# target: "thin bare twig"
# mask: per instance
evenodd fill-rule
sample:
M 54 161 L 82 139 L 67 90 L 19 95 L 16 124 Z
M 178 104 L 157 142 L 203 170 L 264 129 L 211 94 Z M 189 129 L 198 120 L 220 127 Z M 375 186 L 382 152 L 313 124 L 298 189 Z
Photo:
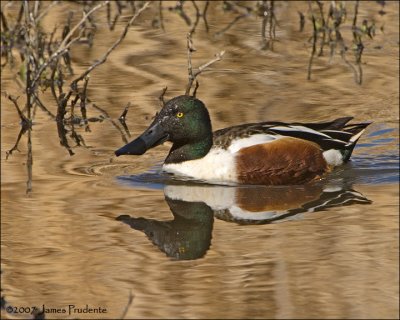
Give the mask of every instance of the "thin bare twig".
M 259 14 L 263 16 L 262 23 L 261 31 L 262 41 L 262 49 L 268 49 L 273 50 L 274 41 L 276 37 L 275 30 L 277 24 L 276 17 L 274 12 L 275 10 L 274 8 L 275 4 L 273 0 L 269 1 L 269 6 L 267 1 L 264 0 L 260 6 L 259 11 L 262 10 Z M 269 27 L 268 32 L 269 38 L 267 41 L 266 32 L 267 24 Z
M 6 92 L 4 92 L 4 95 L 11 101 L 12 101 L 15 107 L 22 122 L 23 123 L 28 123 L 29 121 L 29 119 L 24 115 L 19 106 L 17 101 L 19 98 L 20 97 L 15 98 L 10 95 Z
M 45 112 L 54 120 L 56 117 L 53 113 L 46 108 L 39 98 L 35 92 L 32 92 L 32 94 L 35 100 L 36 105 L 38 105 L 41 109 L 41 110 Z
M 50 89 L 52 94 L 54 98 L 58 105 L 59 103 L 59 99 L 56 92 L 55 85 L 55 75 L 57 71 L 57 67 L 59 60 L 57 60 L 53 63 L 56 64 L 53 66 L 51 75 L 50 80 Z M 61 93 L 60 94 L 61 96 Z
M 9 31 L 9 29 L 7 21 L 5 15 L 4 16 L 2 9 L 0 12 L 1 25 L 2 31 L 7 32 Z
M 64 125 L 63 121 L 57 121 L 56 123 L 57 125 L 58 133 L 60 140 L 60 144 L 66 148 L 69 153 L 70 156 L 74 155 L 74 153 L 68 143 L 68 141 L 66 135 L 67 132 L 64 126 Z
M 339 44 L 341 48 L 340 50 L 340 54 L 343 60 L 352 70 L 354 74 L 354 78 L 356 82 L 357 84 L 358 82 L 358 76 L 357 69 L 347 60 L 346 55 L 346 47 L 344 43 L 343 36 L 342 38 L 341 34 L 337 28 L 336 31 L 336 39 Z
M 313 41 L 313 45 L 312 50 L 309 61 L 308 70 L 307 80 L 311 80 L 311 74 L 313 58 L 314 58 L 316 50 L 317 34 L 318 31 L 317 30 L 315 17 L 312 11 L 311 2 L 310 0 L 308 3 L 309 4 L 309 8 L 311 15 L 312 22 L 313 28 L 313 38 L 312 36 Z
M 353 40 L 354 42 L 356 47 L 355 52 L 356 64 L 358 68 L 358 76 L 356 80 L 356 81 L 360 86 L 362 83 L 362 77 L 363 75 L 361 63 L 361 59 L 364 47 L 363 42 L 362 44 L 361 36 L 357 34 L 357 20 L 359 4 L 359 0 L 357 0 L 355 4 L 355 7 L 352 27 L 353 33 Z
M 194 78 L 192 64 L 191 58 L 193 50 L 194 51 L 195 51 L 192 40 L 191 35 L 191 33 L 188 33 L 187 38 L 187 42 L 188 66 L 188 84 L 185 93 L 187 95 L 189 95 L 190 91 Z
M 163 1 L 159 1 L 159 15 L 160 25 L 162 30 L 165 31 L 165 29 L 163 19 L 163 14 L 162 9 L 163 11 L 162 2 Z
M 59 3 L 59 1 L 52 1 L 51 4 L 46 7 L 46 9 L 41 12 L 35 19 L 35 23 L 37 24 L 49 11 L 52 7 Z
M 19 152 L 21 151 L 18 148 L 19 143 L 21 138 L 25 133 L 27 130 L 27 128 L 23 127 L 21 127 L 21 128 L 18 135 L 17 139 L 14 145 L 10 150 L 6 151 L 6 159 L 7 161 L 9 157 L 15 150 Z
M 244 13 L 246 14 L 241 14 L 237 16 L 225 27 L 221 30 L 215 33 L 215 36 L 219 36 L 224 33 L 228 30 L 241 19 L 249 16 L 250 14 L 248 13 Z
M 269 31 L 269 35 L 271 43 L 273 43 L 273 39 L 274 41 L 276 37 L 275 29 L 276 29 L 277 22 L 275 14 L 275 4 L 274 0 L 270 0 L 270 4 L 269 13 L 270 11 L 269 20 L 269 26 L 270 24 Z
M 202 16 L 203 18 L 207 34 L 209 32 L 209 28 L 208 23 L 206 16 L 207 11 L 209 6 L 209 1 L 206 1 L 206 2 L 203 12 Z
M 57 100 L 58 101 L 58 105 L 56 119 L 57 122 L 61 122 L 61 124 L 64 120 L 64 118 L 66 111 L 66 106 L 69 99 L 72 94 L 71 90 L 67 93 L 69 94 L 61 93 Z
M 131 135 L 125 120 L 126 120 L 126 116 L 128 112 L 130 105 L 130 103 L 128 103 L 124 110 L 118 119 L 123 127 L 125 131 L 129 138 Z
M 262 3 L 261 10 L 262 8 L 262 14 L 263 16 L 261 30 L 261 35 L 263 44 L 263 48 L 267 48 L 266 29 L 268 21 L 268 10 L 267 1 L 265 0 Z
M 299 32 L 303 32 L 304 31 L 305 21 L 305 17 L 303 13 L 299 11 L 298 12 L 300 21 L 299 24 L 300 22 Z
M 74 125 L 74 123 L 71 123 L 71 133 L 70 137 L 75 141 L 77 147 L 78 146 L 82 146 L 87 148 L 87 146 L 82 135 L 76 133 Z
M 70 109 L 70 116 L 72 120 L 74 117 L 74 112 L 75 106 L 79 99 L 80 99 L 80 95 L 78 93 L 72 101 L 71 100 Z
M 30 84 L 31 84 L 31 80 L 32 74 L 31 67 L 32 63 L 31 60 L 31 56 L 29 56 L 29 59 L 26 64 L 26 71 L 27 69 L 26 76 L 26 86 L 25 90 L 26 94 L 26 98 L 27 98 L 25 107 L 27 110 L 27 117 L 30 121 L 32 119 L 31 116 L 32 105 L 31 96 L 32 96 L 31 93 L 32 92 Z
M 203 13 L 200 13 L 200 10 L 196 2 L 197 1 L 192 0 L 193 7 L 195 8 L 196 13 L 196 17 L 195 21 L 192 26 L 191 30 L 188 32 L 193 33 L 194 33 L 197 27 L 201 17 L 202 17 L 205 25 L 206 31 L 208 34 L 209 28 L 208 23 L 206 18 L 206 14 L 208 9 L 209 3 L 209 1 L 206 1 L 203 11 Z
M 129 28 L 140 14 L 149 6 L 150 2 L 146 2 L 143 7 L 138 10 L 135 14 L 129 21 L 125 27 L 123 32 L 119 38 L 107 51 L 102 57 L 101 59 L 97 61 L 93 64 L 84 72 L 78 77 L 72 81 L 71 86 L 72 90 L 76 90 L 76 84 L 83 79 L 94 69 L 105 62 L 110 53 L 120 44 L 125 37 L 127 33 Z
M 353 20 L 352 27 L 353 25 L 353 31 L 355 31 L 355 29 L 357 22 L 358 10 L 359 4 L 359 0 L 356 0 L 355 6 L 355 10 Z
M 111 31 L 114 30 L 116 23 L 117 22 L 119 17 L 121 13 L 119 8 L 117 4 L 118 10 L 118 11 L 114 17 L 113 21 L 111 23 L 111 5 L 109 2 L 107 5 L 107 19 L 109 27 L 109 28 Z
M 73 27 L 65 37 L 61 43 L 58 48 L 48 59 L 45 63 L 43 63 L 37 72 L 31 84 L 31 88 L 33 88 L 43 72 L 47 68 L 51 62 L 67 51 L 73 43 L 77 41 L 80 37 L 82 33 L 77 37 L 70 41 L 70 39 L 76 30 L 87 20 L 89 16 L 102 7 L 110 1 L 106 1 L 92 8 L 88 13 L 84 14 L 83 18 Z
M 197 71 L 193 72 L 192 63 L 191 58 L 192 54 L 195 50 L 193 46 L 192 38 L 191 37 L 191 33 L 188 33 L 187 38 L 188 60 L 188 83 L 186 88 L 185 95 L 189 95 L 194 81 L 198 75 L 202 73 L 205 69 L 214 63 L 221 60 L 223 55 L 225 54 L 225 51 L 222 51 L 216 54 L 214 59 L 211 60 L 204 64 L 199 67 L 198 67 Z
M 56 120 L 57 128 L 60 141 L 60 144 L 66 148 L 70 155 L 70 156 L 74 155 L 74 153 L 68 143 L 68 141 L 66 135 L 67 131 L 64 126 L 64 118 L 66 111 L 66 106 L 69 99 L 72 93 L 71 91 L 66 95 L 65 93 L 61 93 L 57 100 L 58 104 Z
M 191 1 L 195 9 L 196 13 L 196 19 L 190 31 L 188 32 L 190 33 L 194 33 L 200 20 L 200 15 L 201 17 L 200 11 L 195 1 L 193 0 Z
M 215 58 L 200 66 L 196 72 L 194 74 L 194 78 L 195 78 L 203 71 L 212 64 L 218 61 L 220 61 L 225 53 L 225 51 L 218 52 L 220 53 L 215 54 Z
M 27 183 L 26 193 L 28 194 L 29 193 L 32 191 L 32 179 L 33 175 L 32 172 L 33 161 L 32 150 L 32 146 L 31 133 L 32 129 L 30 126 L 28 129 L 28 135 L 27 148 L 28 150 L 27 155 L 27 159 L 26 163 L 28 176 Z
M 164 97 L 166 92 L 168 88 L 167 86 L 165 87 L 164 87 L 162 92 L 159 97 L 160 105 L 162 108 L 165 104 L 165 102 Z
M 199 83 L 197 79 L 196 80 L 195 88 L 192 95 L 195 99 L 197 91 L 197 90 L 199 87 Z
M 105 119 L 111 122 L 112 125 L 120 132 L 121 136 L 122 139 L 124 143 L 128 143 L 128 140 L 125 134 L 122 130 L 117 124 L 109 115 L 105 110 L 93 103 L 92 105 L 93 107 L 94 108 L 98 110 L 103 114 L 104 118 Z
M 134 296 L 130 290 L 129 295 L 128 301 L 123 313 L 122 314 L 120 318 L 120 319 L 124 319 L 133 301 L 134 297 Z
M 179 0 L 181 1 L 177 1 L 177 3 L 175 7 L 170 7 L 169 9 L 170 11 L 174 11 L 178 13 L 180 17 L 184 20 L 187 25 L 190 26 L 191 24 L 191 20 L 187 14 L 185 12 L 183 8 L 184 2 L 185 1 Z
M 127 114 L 130 106 L 130 103 L 128 103 L 126 107 L 125 107 L 123 112 L 122 113 L 119 118 L 120 121 L 125 121 L 126 117 Z
M 327 25 L 325 19 L 323 9 L 323 3 L 320 1 L 316 1 L 317 4 L 319 9 L 321 19 L 322 27 L 321 25 L 322 31 L 322 37 L 321 41 L 320 50 L 318 54 L 318 56 L 323 56 L 323 51 L 326 41 L 326 29 Z
M 80 93 L 80 108 L 82 117 L 86 127 L 85 126 L 85 131 L 88 132 L 90 132 L 90 128 L 88 124 L 86 108 L 87 94 L 87 86 L 89 81 L 89 77 L 85 77 L 82 93 Z

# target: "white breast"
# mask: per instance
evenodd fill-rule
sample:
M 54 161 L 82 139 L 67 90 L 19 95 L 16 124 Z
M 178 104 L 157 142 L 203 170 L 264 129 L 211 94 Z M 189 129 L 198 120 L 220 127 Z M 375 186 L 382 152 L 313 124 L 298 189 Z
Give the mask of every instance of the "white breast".
M 192 178 L 214 182 L 238 182 L 237 177 L 234 156 L 229 150 L 225 150 L 221 148 L 213 148 L 207 155 L 202 158 L 179 163 L 163 164 L 163 170 L 174 174 L 187 176 Z

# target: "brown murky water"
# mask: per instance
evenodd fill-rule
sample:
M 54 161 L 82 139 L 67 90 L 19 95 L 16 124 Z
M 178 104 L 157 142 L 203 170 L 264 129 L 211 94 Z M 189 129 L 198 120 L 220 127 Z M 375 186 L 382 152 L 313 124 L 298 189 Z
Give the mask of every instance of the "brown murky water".
M 20 150 L 5 161 L 6 151 L 12 147 L 19 130 L 19 119 L 11 103 L 1 98 L 2 166 L 1 238 L 2 242 L 2 294 L 8 306 L 59 309 L 61 313 L 49 310 L 45 318 L 118 318 L 123 314 L 131 292 L 134 298 L 125 318 L 399 318 L 399 188 L 398 184 L 399 158 L 399 45 L 398 2 L 387 2 L 384 15 L 379 15 L 380 5 L 374 2 L 361 2 L 360 18 L 375 19 L 377 26 L 385 25 L 384 32 L 378 30 L 374 40 L 366 40 L 363 58 L 364 84 L 356 85 L 352 73 L 337 54 L 330 63 L 327 57 L 316 58 L 312 80 L 306 80 L 309 52 L 310 22 L 303 33 L 298 32 L 298 10 L 306 10 L 307 3 L 277 2 L 276 12 L 279 24 L 273 52 L 261 49 L 260 20 L 253 17 L 241 20 L 223 35 L 215 37 L 215 33 L 235 18 L 212 3 L 208 16 L 210 31 L 207 35 L 201 21 L 194 37 L 196 52 L 192 60 L 195 66 L 207 61 L 218 51 L 227 50 L 224 59 L 201 76 L 198 97 L 208 105 L 215 129 L 239 123 L 270 120 L 291 121 L 320 121 L 342 116 L 355 116 L 357 121 L 374 121 L 361 139 L 353 155 L 353 161 L 315 185 L 276 188 L 211 186 L 174 180 L 158 171 L 169 146 L 158 147 L 140 157 L 113 157 L 113 151 L 124 144 L 120 134 L 108 120 L 90 124 L 91 133 L 82 127 L 75 128 L 85 139 L 87 147 L 73 147 L 73 157 L 60 145 L 55 122 L 38 109 L 32 133 L 33 155 L 33 193 L 26 194 L 26 137 L 22 138 Z M 164 86 L 168 86 L 167 98 L 183 93 L 186 85 L 186 24 L 175 13 L 164 10 L 165 31 L 151 27 L 151 18 L 158 9 L 152 7 L 129 32 L 127 37 L 105 64 L 92 73 L 88 93 L 90 98 L 116 120 L 128 102 L 132 103 L 126 120 L 133 137 L 142 132 L 158 107 L 158 96 Z M 113 33 L 104 25 L 98 33 L 92 49 L 84 45 L 75 45 L 72 52 L 77 74 L 108 49 L 127 21 L 122 19 Z M 15 95 L 22 95 L 14 80 L 16 70 L 2 70 L 1 88 Z M 61 3 L 43 20 L 46 27 L 66 18 L 68 4 Z M 69 305 L 106 309 L 103 314 L 69 313 Z M 26 318 L 26 313 L 12 314 L 2 310 L 3 317 Z M 55 102 L 49 96 L 43 100 L 50 110 L 55 110 Z M 88 108 L 89 117 L 101 115 L 98 109 Z M 241 216 L 237 208 L 246 209 L 247 216 Z M 210 203 L 220 209 L 211 211 Z

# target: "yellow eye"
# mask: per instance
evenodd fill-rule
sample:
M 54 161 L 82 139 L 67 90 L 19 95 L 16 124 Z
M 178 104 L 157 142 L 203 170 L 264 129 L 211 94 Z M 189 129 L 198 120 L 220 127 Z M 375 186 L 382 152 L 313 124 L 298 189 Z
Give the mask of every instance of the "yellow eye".
M 181 112 L 179 112 L 175 115 L 179 118 L 182 118 L 184 114 Z

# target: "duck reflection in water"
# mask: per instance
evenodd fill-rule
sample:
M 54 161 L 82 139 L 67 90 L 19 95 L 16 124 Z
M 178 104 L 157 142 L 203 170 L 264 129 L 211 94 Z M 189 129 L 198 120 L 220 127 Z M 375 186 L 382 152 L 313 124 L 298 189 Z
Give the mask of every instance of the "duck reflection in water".
M 234 187 L 206 185 L 177 185 L 171 184 L 164 187 L 165 198 L 175 219 L 168 221 L 161 221 L 144 218 L 137 218 L 126 215 L 121 215 L 115 219 L 128 224 L 131 228 L 144 232 L 151 241 L 168 256 L 177 260 L 191 260 L 203 257 L 209 248 L 211 243 L 214 216 L 219 219 L 244 225 L 252 225 L 274 223 L 292 220 L 300 219 L 303 213 L 321 211 L 333 207 L 357 204 L 370 204 L 371 201 L 358 192 L 342 185 L 316 185 L 277 187 L 259 186 L 242 186 Z
M 125 215 L 121 215 L 116 219 L 127 224 L 132 228 L 136 230 L 143 231 L 149 239 L 171 258 L 179 260 L 194 260 L 202 257 L 210 247 L 214 217 L 212 209 L 203 202 L 190 202 L 179 200 L 175 200 L 165 197 L 175 219 L 168 221 L 161 221 L 143 218 L 136 218 Z

